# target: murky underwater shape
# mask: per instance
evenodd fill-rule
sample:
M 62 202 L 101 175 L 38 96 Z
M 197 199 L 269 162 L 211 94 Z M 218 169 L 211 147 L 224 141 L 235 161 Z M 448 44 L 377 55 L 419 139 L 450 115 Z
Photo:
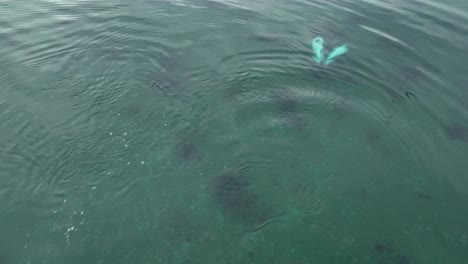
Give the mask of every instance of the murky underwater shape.
M 313 0 L 277 1 L 140 0 L 78 1 L 7 1 L 0 4 L 0 264 L 162 263 L 279 263 L 297 264 L 320 263 L 468 263 L 468 95 L 466 74 L 468 47 L 468 4 L 460 0 L 363 1 Z M 324 55 L 346 42 L 349 51 L 327 65 L 314 62 L 311 40 L 318 36 L 325 38 Z

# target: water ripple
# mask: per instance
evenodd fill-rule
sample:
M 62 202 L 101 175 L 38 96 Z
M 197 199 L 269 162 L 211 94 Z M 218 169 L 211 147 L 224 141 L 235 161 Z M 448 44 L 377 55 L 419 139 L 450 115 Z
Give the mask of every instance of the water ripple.
M 431 0 L 363 1 L 318 0 L 242 1 L 183 0 L 179 1 L 73 1 L 43 0 L 0 2 L 0 84 L 0 186 L 2 231 L 17 230 L 0 254 L 13 263 L 60 263 L 81 260 L 100 262 L 211 263 L 208 258 L 229 248 L 230 256 L 221 256 L 228 262 L 250 263 L 259 262 L 348 262 L 355 251 L 363 254 L 354 258 L 355 263 L 391 261 L 422 262 L 430 258 L 412 249 L 427 249 L 434 245 L 408 241 L 408 233 L 417 238 L 430 236 L 435 218 L 446 239 L 467 229 L 466 223 L 458 221 L 467 197 L 466 154 L 468 138 L 466 57 L 468 38 L 466 3 L 458 1 L 440 3 Z M 317 35 L 326 39 L 325 53 L 346 42 L 351 50 L 328 66 L 314 62 L 310 42 Z M 370 232 L 360 244 L 354 238 L 370 229 L 361 225 L 370 222 L 400 244 L 390 259 L 365 248 L 367 244 L 381 249 L 380 237 Z M 466 256 L 454 239 L 450 247 L 439 241 L 431 242 L 449 256 Z M 268 245 L 273 255 L 258 254 L 271 234 L 284 235 Z M 342 255 L 313 255 L 305 244 L 320 247 Z M 415 232 L 405 227 L 428 225 Z M 380 223 L 391 221 L 382 229 Z

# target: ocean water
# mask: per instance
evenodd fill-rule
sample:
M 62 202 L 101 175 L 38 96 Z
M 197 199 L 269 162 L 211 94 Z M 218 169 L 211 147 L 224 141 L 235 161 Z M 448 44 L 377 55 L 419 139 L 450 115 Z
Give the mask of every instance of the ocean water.
M 255 0 L 135 0 L 3 0 L 0 5 L 0 263 L 5 264 L 167 264 L 262 264 L 361 263 L 406 264 L 468 263 L 468 3 L 463 0 L 281 0 L 277 1 Z M 347 42 L 350 51 L 327 66 L 313 61 L 312 38 L 324 37 L 326 53 Z

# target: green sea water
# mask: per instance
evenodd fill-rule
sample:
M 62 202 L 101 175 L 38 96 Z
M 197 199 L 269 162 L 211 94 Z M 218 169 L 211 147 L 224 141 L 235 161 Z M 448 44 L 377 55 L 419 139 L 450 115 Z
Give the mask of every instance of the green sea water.
M 289 1 L 205 0 L 6 0 L 0 2 L 0 264 L 191 264 L 310 264 L 314 263 L 443 264 L 468 264 L 468 4 L 461 0 L 293 0 Z M 315 63 L 310 45 L 313 37 L 324 37 L 326 53 L 346 42 L 350 51 L 327 66 Z

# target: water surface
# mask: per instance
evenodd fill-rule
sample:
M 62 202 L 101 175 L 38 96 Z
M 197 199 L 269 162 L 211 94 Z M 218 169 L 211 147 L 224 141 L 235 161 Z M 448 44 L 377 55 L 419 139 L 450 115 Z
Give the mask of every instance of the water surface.
M 252 1 L 61 0 L 7 1 L 0 3 L 0 245 L 0 262 L 5 264 L 152 263 L 297 263 L 466 263 L 468 259 L 468 97 L 466 69 L 468 65 L 468 4 L 461 0 L 340 1 L 336 0 Z M 327 67 L 314 63 L 309 42 L 318 35 L 325 38 L 327 51 L 346 42 L 351 51 Z

